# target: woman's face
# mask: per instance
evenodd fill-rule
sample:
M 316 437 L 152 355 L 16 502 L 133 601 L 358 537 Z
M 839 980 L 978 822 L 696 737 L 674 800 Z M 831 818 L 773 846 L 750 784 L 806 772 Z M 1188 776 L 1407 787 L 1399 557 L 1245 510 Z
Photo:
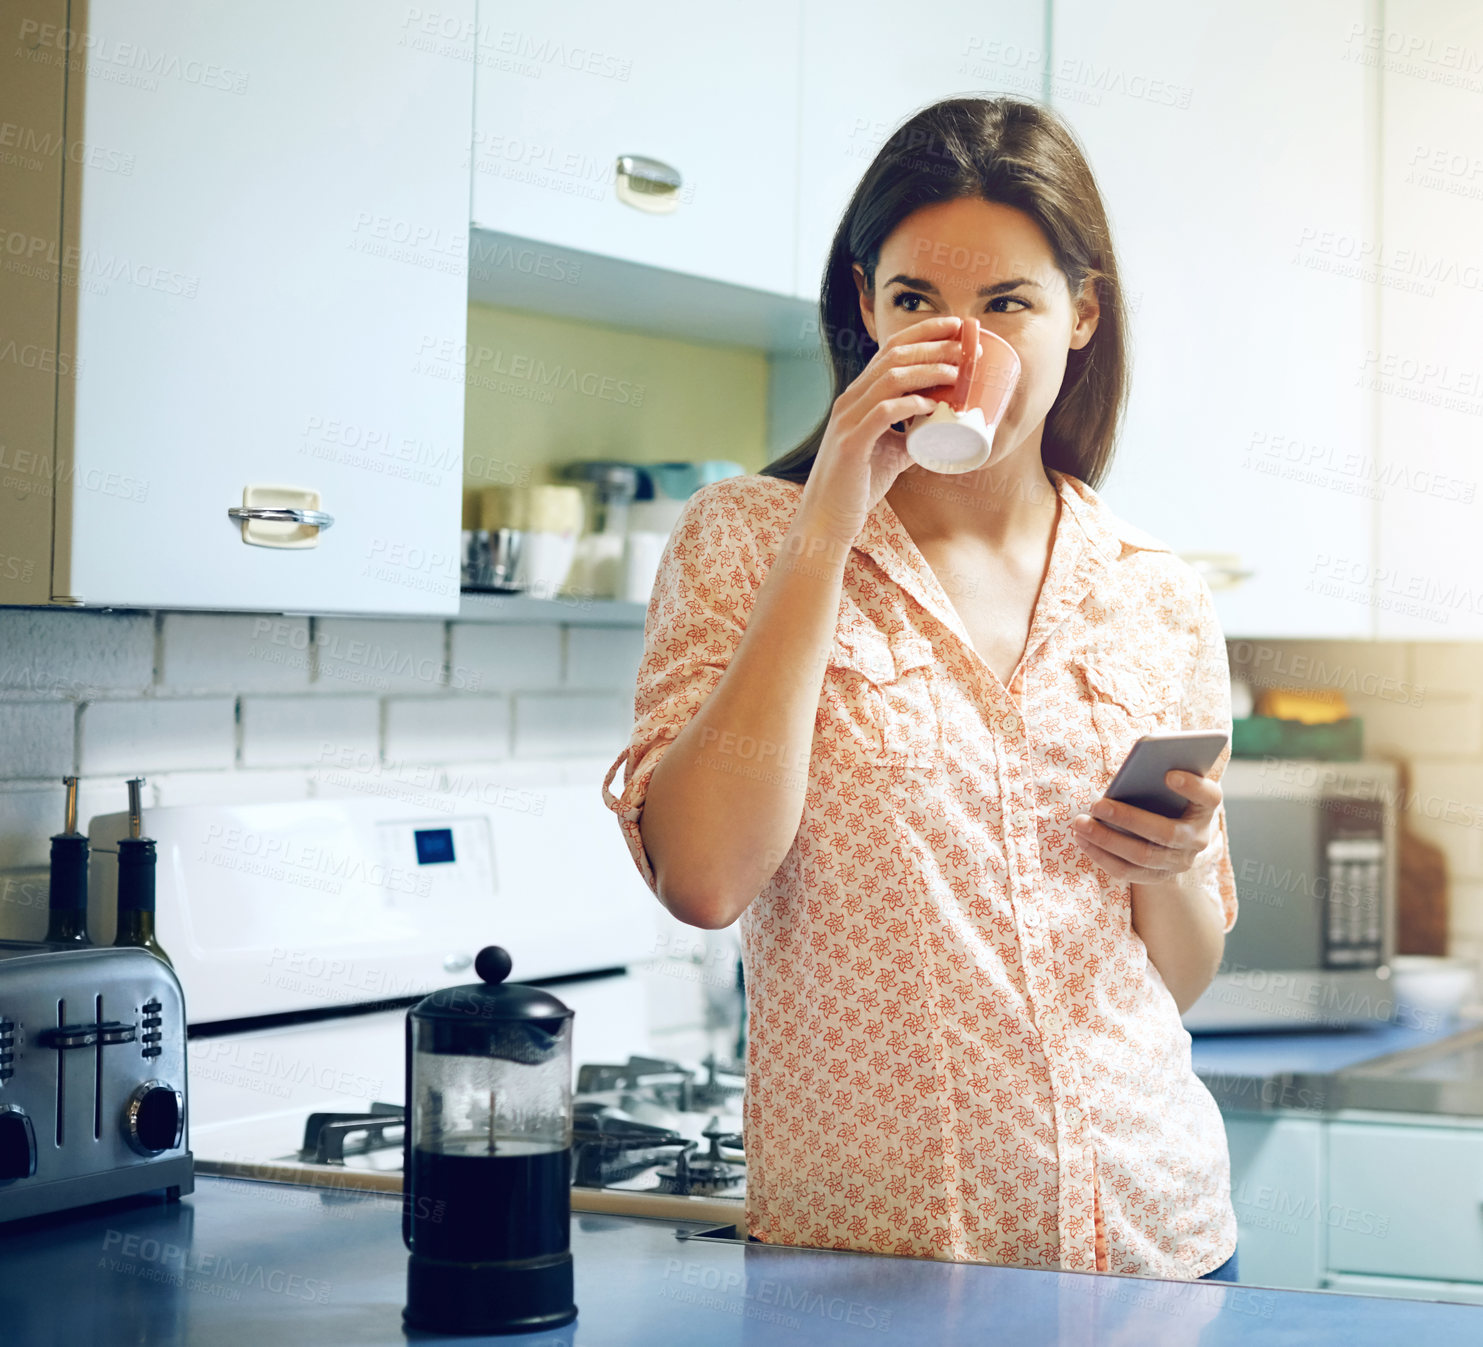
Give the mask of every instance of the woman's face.
M 995 437 L 991 462 L 1000 462 L 1032 438 L 1038 458 L 1041 428 L 1063 383 L 1068 351 L 1084 347 L 1095 332 L 1099 313 L 1093 285 L 1084 286 L 1080 307 L 1075 303 L 1046 238 L 1032 218 L 1016 208 L 971 197 L 925 206 L 904 219 L 882 244 L 873 291 L 866 290 L 863 267 L 854 267 L 863 320 L 871 338 L 880 344 L 900 330 L 933 314 L 972 316 L 1015 348 L 1021 362 L 1021 377 Z

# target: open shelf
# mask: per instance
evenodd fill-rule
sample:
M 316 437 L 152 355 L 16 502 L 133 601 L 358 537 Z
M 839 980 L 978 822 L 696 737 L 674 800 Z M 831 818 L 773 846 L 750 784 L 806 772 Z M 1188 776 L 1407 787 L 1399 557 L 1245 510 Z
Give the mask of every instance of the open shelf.
M 816 301 L 756 290 L 476 227 L 470 233 L 469 296 L 471 301 L 707 344 L 749 347 L 779 355 L 817 356 L 821 348 Z

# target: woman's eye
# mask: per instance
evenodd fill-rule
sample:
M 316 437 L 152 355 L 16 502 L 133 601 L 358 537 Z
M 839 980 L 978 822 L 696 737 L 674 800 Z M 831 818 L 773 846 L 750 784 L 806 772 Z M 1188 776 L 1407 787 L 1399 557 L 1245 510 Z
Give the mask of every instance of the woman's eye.
M 902 291 L 896 294 L 893 298 L 892 302 L 895 307 L 903 309 L 908 312 L 913 313 L 917 312 L 917 306 L 925 298 L 917 292 Z
M 1028 302 L 1015 296 L 998 296 L 991 300 L 989 306 L 990 311 L 1002 313 L 1022 311 L 1030 306 Z M 1013 310 L 995 307 L 1005 303 L 1012 303 L 1022 305 L 1023 309 Z

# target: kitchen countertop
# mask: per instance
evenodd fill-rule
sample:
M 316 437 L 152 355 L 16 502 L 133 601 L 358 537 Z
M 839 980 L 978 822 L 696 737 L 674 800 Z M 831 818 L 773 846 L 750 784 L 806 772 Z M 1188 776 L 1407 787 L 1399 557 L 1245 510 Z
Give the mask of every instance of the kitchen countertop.
M 555 1333 L 447 1341 L 555 1344 L 822 1344 L 996 1342 L 1097 1347 L 1342 1342 L 1348 1347 L 1446 1347 L 1480 1338 L 1483 1307 L 1310 1291 L 950 1263 L 695 1238 L 702 1225 L 578 1213 L 571 1224 L 579 1319 Z M 397 1198 L 202 1177 L 194 1194 L 177 1204 L 140 1200 L 0 1227 L 0 1318 L 6 1343 L 24 1347 L 125 1343 L 292 1347 L 296 1344 L 406 1344 L 401 1321 L 406 1265 Z
M 1355 1069 L 1393 1054 L 1430 1047 L 1478 1028 L 1479 1020 L 1449 1014 L 1421 1027 L 1392 1023 L 1370 1023 L 1326 1030 L 1285 1030 L 1250 1033 L 1193 1033 L 1191 1049 L 1192 1067 L 1223 1110 L 1237 1111 L 1299 1110 L 1312 1113 L 1348 1108 L 1397 1107 L 1400 1096 L 1391 1088 L 1382 1094 L 1376 1083 Z

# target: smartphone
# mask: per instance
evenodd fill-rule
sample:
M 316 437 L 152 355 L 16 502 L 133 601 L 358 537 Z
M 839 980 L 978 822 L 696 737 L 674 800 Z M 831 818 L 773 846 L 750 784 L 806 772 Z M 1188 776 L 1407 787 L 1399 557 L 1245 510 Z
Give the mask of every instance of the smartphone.
M 1189 804 L 1188 799 L 1166 786 L 1164 778 L 1169 771 L 1181 771 L 1200 776 L 1206 775 L 1226 747 L 1228 736 L 1220 730 L 1187 730 L 1140 737 L 1134 744 L 1105 792 L 1108 798 L 1172 818 L 1180 818 Z

